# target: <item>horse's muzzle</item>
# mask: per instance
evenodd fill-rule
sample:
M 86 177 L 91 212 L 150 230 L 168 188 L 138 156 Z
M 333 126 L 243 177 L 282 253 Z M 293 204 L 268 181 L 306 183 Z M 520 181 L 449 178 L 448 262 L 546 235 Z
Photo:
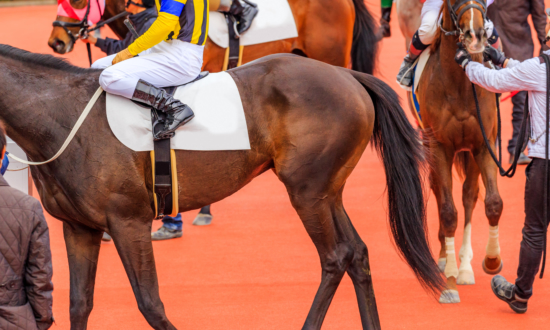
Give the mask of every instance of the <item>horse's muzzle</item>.
M 464 33 L 463 43 L 467 50 L 471 54 L 475 54 L 482 53 L 485 48 L 485 44 L 487 40 L 487 36 L 485 30 L 480 29 L 477 31 L 469 30 Z

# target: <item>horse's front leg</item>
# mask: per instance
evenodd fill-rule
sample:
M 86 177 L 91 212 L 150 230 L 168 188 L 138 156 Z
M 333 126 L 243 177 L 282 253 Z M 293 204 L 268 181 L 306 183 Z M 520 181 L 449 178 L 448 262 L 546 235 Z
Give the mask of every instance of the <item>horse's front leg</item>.
M 486 249 L 486 254 L 482 266 L 484 271 L 488 274 L 498 274 L 501 270 L 503 266 L 500 255 L 499 236 L 499 222 L 503 208 L 503 202 L 499 194 L 497 183 L 498 169 L 491 157 L 488 149 L 483 148 L 475 157 L 480 169 L 484 185 L 486 189 L 485 204 L 485 209 L 486 215 L 489 221 L 489 237 Z
M 70 273 L 70 318 L 72 330 L 86 329 L 89 316 L 93 307 L 93 297 L 98 257 L 101 243 L 101 239 L 103 232 L 89 228 L 77 223 L 73 223 L 63 222 L 64 235 L 68 257 Z
M 139 309 L 151 327 L 158 330 L 171 329 L 176 329 L 168 319 L 165 313 L 164 306 L 160 298 L 158 282 L 151 238 L 151 220 L 122 217 L 114 219 L 109 216 L 109 222 L 110 232 L 131 284 L 138 304 Z

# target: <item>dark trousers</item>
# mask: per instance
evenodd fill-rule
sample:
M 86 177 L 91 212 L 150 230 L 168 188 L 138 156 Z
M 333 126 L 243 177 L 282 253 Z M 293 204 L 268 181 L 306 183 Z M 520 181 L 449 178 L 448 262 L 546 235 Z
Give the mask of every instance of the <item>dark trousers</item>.
M 534 280 L 539 270 L 544 247 L 544 240 L 546 233 L 546 219 L 544 219 L 544 190 L 545 168 L 545 159 L 535 158 L 528 166 L 526 170 L 525 209 L 526 216 L 523 231 L 523 237 L 520 250 L 520 259 L 517 273 L 518 277 L 516 280 L 516 293 L 520 298 L 527 299 L 531 297 Z
M 527 94 L 526 91 L 522 91 L 512 97 L 513 108 L 512 117 L 513 134 L 511 139 L 509 141 L 508 148 L 509 154 L 514 154 L 516 146 L 517 145 L 521 127 L 523 117 L 525 102 Z M 528 134 L 525 136 L 527 137 L 530 135 Z

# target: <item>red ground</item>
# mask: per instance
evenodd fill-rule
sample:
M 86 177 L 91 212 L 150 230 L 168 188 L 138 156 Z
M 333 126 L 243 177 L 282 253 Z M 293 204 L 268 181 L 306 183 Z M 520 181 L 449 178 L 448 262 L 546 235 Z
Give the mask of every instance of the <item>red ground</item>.
M 190 225 L 196 212 L 184 213 L 184 238 L 154 244 L 162 299 L 169 318 L 179 329 L 299 329 L 304 321 L 320 280 L 320 267 L 316 251 L 290 204 L 283 185 L 269 171 L 233 196 L 214 205 L 215 220 L 210 227 L 194 227 Z M 345 204 L 352 221 L 369 248 L 373 276 L 381 322 L 384 329 L 549 329 L 550 280 L 536 280 L 533 297 L 526 315 L 517 315 L 493 296 L 489 286 L 490 276 L 483 273 L 481 265 L 488 236 L 488 224 L 484 214 L 483 203 L 479 202 L 474 214 L 473 229 L 474 268 L 477 285 L 459 287 L 462 303 L 455 305 L 440 305 L 423 291 L 404 262 L 400 260 L 390 240 L 386 217 L 383 168 L 376 155 L 369 149 L 349 179 L 345 193 Z M 113 243 L 103 243 L 100 256 L 95 293 L 95 307 L 90 317 L 89 329 L 149 329 L 148 324 L 139 312 L 130 286 Z M 54 6 L 0 9 L 0 42 L 37 52 L 52 53 L 46 43 L 56 11 Z M 516 178 L 499 180 L 500 189 L 505 205 L 501 223 L 500 243 L 504 265 L 502 275 L 513 280 L 517 268 L 523 218 L 524 171 L 520 170 Z M 69 276 L 61 222 L 49 217 L 54 267 L 54 312 L 57 329 L 69 329 Z M 360 329 L 360 320 L 352 284 L 347 275 L 340 285 L 327 316 L 323 329 Z M 392 38 L 383 42 L 380 58 L 379 75 L 405 96 L 393 81 L 405 51 L 403 39 L 394 20 Z M 436 206 L 432 195 L 429 202 L 429 218 L 433 251 L 438 251 Z M 75 65 L 87 66 L 84 44 L 78 43 L 75 51 L 67 56 Z M 504 138 L 510 137 L 510 101 L 504 104 Z M 463 217 L 459 184 L 456 180 L 455 195 L 459 211 L 459 220 Z M 378 0 L 367 0 L 373 13 L 378 13 Z M 456 240 L 461 241 L 462 230 L 458 231 Z M 94 58 L 99 58 L 100 52 L 95 51 Z

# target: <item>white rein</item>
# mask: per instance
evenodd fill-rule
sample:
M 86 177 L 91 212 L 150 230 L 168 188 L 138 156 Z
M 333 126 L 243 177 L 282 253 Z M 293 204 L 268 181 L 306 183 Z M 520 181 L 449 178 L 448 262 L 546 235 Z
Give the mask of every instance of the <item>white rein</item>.
M 8 154 L 8 157 L 21 163 L 29 165 L 41 165 L 49 163 L 53 161 L 59 157 L 63 153 L 74 137 L 84 121 L 95 104 L 97 100 L 104 90 L 100 86 L 88 103 L 86 107 L 80 116 L 72 130 L 60 149 L 53 157 L 46 161 L 40 162 L 30 162 L 17 157 L 11 154 Z

